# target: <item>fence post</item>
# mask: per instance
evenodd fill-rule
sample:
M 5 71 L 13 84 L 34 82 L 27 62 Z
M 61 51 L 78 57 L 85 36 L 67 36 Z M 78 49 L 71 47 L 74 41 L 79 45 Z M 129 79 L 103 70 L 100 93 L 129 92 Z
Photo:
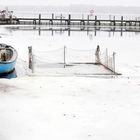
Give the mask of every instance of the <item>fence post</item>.
M 34 73 L 34 65 L 35 61 L 35 57 L 32 53 L 32 73 Z
M 115 67 L 115 57 L 116 53 L 114 51 L 113 53 L 113 66 L 114 74 L 116 73 L 115 70 L 116 72 Z
M 106 63 L 107 68 L 108 66 L 108 49 L 106 47 L 106 57 L 105 55 L 106 59 L 105 57 Z
M 98 44 L 95 52 L 95 64 L 100 64 L 101 63 L 100 60 L 100 48 Z
M 64 69 L 66 66 L 66 46 L 64 46 Z
M 32 60 L 33 62 L 32 55 L 32 46 L 29 46 L 28 48 L 29 60 L 29 69 L 31 69 L 33 73 L 33 63 Z

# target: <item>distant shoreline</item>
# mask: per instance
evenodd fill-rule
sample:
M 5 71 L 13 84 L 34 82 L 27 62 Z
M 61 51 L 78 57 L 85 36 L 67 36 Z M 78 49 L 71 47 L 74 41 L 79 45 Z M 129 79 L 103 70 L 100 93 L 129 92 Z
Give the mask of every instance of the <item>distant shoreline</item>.
M 45 12 L 43 11 L 50 12 L 66 12 L 70 13 L 73 12 L 86 13 L 90 13 L 90 12 L 92 9 L 94 14 L 101 13 L 108 14 L 106 13 L 117 14 L 140 14 L 140 7 L 128 6 L 104 6 L 88 5 L 77 5 L 61 6 L 40 6 L 42 5 L 37 6 L 33 5 L 35 6 L 27 5 L 29 6 L 24 5 L 20 6 L 22 5 L 6 5 L 4 6 L 0 6 L 0 10 L 2 10 L 7 7 L 8 7 L 8 9 L 16 12 L 17 11 L 35 12 L 39 11 L 37 12 Z

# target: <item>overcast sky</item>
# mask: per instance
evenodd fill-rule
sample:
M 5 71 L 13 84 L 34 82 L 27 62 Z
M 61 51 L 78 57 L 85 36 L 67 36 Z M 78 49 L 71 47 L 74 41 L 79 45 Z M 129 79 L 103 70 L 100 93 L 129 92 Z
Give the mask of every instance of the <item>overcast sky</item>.
M 140 0 L 0 0 L 0 5 L 57 5 L 55 6 L 62 5 L 78 4 L 85 4 L 100 5 L 111 5 L 115 6 L 116 5 L 131 6 L 140 6 Z

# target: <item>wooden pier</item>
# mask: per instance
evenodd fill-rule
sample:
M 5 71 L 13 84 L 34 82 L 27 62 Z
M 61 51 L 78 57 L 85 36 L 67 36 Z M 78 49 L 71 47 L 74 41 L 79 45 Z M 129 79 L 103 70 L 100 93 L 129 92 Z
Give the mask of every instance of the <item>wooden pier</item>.
M 87 26 L 85 25 L 94 26 L 140 26 L 140 20 L 125 20 L 122 15 L 121 17 L 118 21 L 118 19 L 115 19 L 115 15 L 114 17 L 111 21 L 111 19 L 98 19 L 97 15 L 96 17 L 95 15 L 94 19 L 90 19 L 90 17 L 91 16 L 87 15 L 87 19 L 71 18 L 73 17 L 69 14 L 67 18 L 63 18 L 63 16 L 62 16 L 59 18 L 54 18 L 54 14 L 53 13 L 51 18 L 43 18 L 42 19 L 41 14 L 39 14 L 38 18 L 7 18 L 0 18 L 0 25 L 12 24 L 17 25 L 80 25 Z

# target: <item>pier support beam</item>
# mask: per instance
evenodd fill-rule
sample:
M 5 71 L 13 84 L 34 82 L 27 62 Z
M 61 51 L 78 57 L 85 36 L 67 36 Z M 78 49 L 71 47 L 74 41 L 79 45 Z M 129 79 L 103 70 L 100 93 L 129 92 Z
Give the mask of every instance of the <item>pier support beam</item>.
M 68 25 L 71 25 L 71 15 L 69 13 L 68 20 Z
M 123 26 L 123 16 L 121 16 L 121 26 Z
M 97 24 L 97 16 L 95 16 L 95 27 Z
M 87 25 L 91 25 L 89 23 L 89 14 L 87 17 L 88 22 L 87 20 Z
M 41 25 L 41 14 L 39 14 L 39 25 Z

